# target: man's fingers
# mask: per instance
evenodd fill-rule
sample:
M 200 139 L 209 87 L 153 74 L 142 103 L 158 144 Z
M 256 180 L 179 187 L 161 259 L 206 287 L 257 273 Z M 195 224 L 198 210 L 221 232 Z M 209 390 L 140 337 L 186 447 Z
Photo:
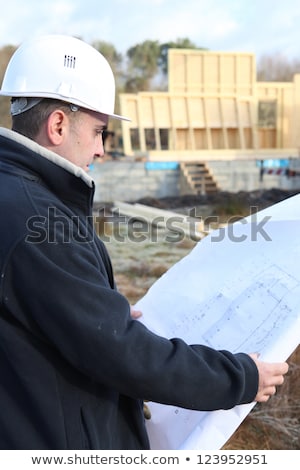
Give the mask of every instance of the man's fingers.
M 283 384 L 284 382 L 284 374 L 282 373 L 277 374 L 273 375 L 272 372 L 270 375 L 265 378 L 264 387 L 273 386 L 279 386 Z
M 255 401 L 260 402 L 267 402 L 271 396 L 275 395 L 276 391 L 276 387 L 274 386 L 270 386 L 258 392 L 257 397 L 256 395 Z
M 283 375 L 285 375 L 288 371 L 289 366 L 288 365 L 286 362 L 281 362 L 283 363 L 271 363 L 271 365 L 273 368 L 273 370 L 274 374 Z
M 274 377 L 274 385 L 282 385 L 284 382 L 284 377 L 283 375 L 279 375 L 279 376 Z
M 259 377 L 258 391 L 254 401 L 262 402 L 266 402 L 270 397 L 276 393 L 276 387 L 282 385 L 284 381 L 284 376 L 288 371 L 289 367 L 286 362 L 276 363 L 272 363 L 260 361 L 255 353 L 250 355 L 256 364 L 258 369 Z
M 137 319 L 141 317 L 142 316 L 142 312 L 138 310 L 135 310 L 132 306 L 131 308 L 131 316 L 133 319 Z

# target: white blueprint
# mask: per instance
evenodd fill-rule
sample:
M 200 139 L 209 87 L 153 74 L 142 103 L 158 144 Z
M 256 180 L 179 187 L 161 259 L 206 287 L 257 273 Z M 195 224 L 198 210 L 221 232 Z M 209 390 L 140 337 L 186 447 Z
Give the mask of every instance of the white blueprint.
M 143 313 L 142 322 L 157 333 L 170 338 L 180 337 L 190 344 L 204 344 L 217 349 L 226 349 L 232 352 L 260 352 L 260 359 L 272 361 L 285 361 L 300 343 L 300 194 L 222 229 L 213 232 L 196 245 L 190 254 L 177 263 L 150 288 L 148 292 L 136 305 Z M 198 412 L 149 402 L 152 417 L 147 424 L 152 449 L 218 449 L 223 446 L 255 404 L 241 405 L 231 410 L 208 412 Z

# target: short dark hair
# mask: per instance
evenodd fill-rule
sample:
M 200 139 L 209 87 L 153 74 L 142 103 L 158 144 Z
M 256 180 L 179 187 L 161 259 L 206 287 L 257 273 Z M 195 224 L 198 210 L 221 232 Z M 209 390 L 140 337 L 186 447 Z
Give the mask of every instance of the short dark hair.
M 48 118 L 52 112 L 56 109 L 60 109 L 67 114 L 71 114 L 72 112 L 69 103 L 55 99 L 45 98 L 36 105 L 28 110 L 20 114 L 12 116 L 12 130 L 13 130 L 33 140 L 35 139 L 39 132 L 42 126 Z

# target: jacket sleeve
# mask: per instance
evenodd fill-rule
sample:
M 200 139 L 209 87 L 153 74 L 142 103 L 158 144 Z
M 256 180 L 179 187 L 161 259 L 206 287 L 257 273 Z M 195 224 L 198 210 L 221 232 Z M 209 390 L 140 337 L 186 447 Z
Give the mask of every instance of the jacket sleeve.
M 202 345 L 188 345 L 179 338 L 167 339 L 154 334 L 138 321 L 131 319 L 129 302 L 115 289 L 109 271 L 109 261 L 104 247 L 94 241 L 81 243 L 73 240 L 67 243 L 56 240 L 54 244 L 46 241 L 38 243 L 30 243 L 23 241 L 17 245 L 8 260 L 4 278 L 3 301 L 7 310 L 22 326 L 59 353 L 65 361 L 90 379 L 132 397 L 198 410 L 228 409 L 238 404 L 251 402 L 257 393 L 258 383 L 258 372 L 254 361 L 246 354 L 232 354 L 227 351 L 217 351 Z

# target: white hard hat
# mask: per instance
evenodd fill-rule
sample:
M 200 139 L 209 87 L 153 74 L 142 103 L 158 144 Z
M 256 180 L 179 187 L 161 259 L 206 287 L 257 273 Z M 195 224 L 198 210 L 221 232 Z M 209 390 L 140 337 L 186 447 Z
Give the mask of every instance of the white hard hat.
M 122 120 L 129 120 L 128 118 L 114 114 L 115 94 L 115 81 L 110 65 L 101 53 L 86 43 L 76 38 L 62 35 L 47 35 L 38 37 L 23 43 L 12 56 L 5 72 L 0 95 L 18 98 L 21 108 L 13 114 L 17 114 L 30 108 L 39 101 L 29 98 L 50 98 L 57 99 Z M 28 98 L 31 106 L 26 106 L 24 98 Z

